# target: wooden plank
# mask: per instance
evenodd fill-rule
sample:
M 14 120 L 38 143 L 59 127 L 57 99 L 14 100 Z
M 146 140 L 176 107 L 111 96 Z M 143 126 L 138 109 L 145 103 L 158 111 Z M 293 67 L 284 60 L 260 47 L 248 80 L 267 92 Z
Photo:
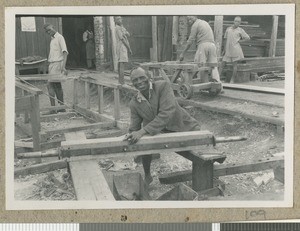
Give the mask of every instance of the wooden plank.
M 77 200 L 89 200 L 93 201 L 97 200 L 104 201 L 109 200 L 113 201 L 115 199 L 104 176 L 99 167 L 97 161 L 91 161 L 78 161 L 70 162 L 69 165 Z
M 115 123 L 113 122 L 98 122 L 100 123 L 86 124 L 88 125 L 77 126 L 69 128 L 64 128 L 49 130 L 45 131 L 46 134 L 44 135 L 47 137 L 51 136 L 55 134 L 60 134 L 70 132 L 86 130 L 91 129 L 100 129 L 105 128 L 105 129 L 114 127 Z
M 65 168 L 67 168 L 67 162 L 64 160 L 57 160 L 59 161 L 49 162 L 43 163 L 21 168 L 15 168 L 14 175 L 15 178 L 22 176 L 26 176 L 31 175 L 45 173 L 47 172 Z
M 95 121 L 98 122 L 110 121 L 114 121 L 114 119 L 111 115 L 110 118 L 108 115 L 106 118 L 105 114 L 100 114 L 94 111 L 86 109 L 87 108 L 83 108 L 79 106 L 74 106 L 74 110 L 79 113 L 91 118 Z
M 66 105 L 55 105 L 57 106 L 52 106 L 41 108 L 40 107 L 40 112 L 52 111 L 64 109 L 68 109 L 68 106 Z
M 112 48 L 111 46 L 112 51 L 113 63 L 114 71 L 117 72 L 118 70 L 118 63 L 116 49 L 116 38 L 115 25 L 114 18 L 113 16 L 109 16 L 110 27 L 111 35 L 111 42 Z
M 104 111 L 104 96 L 103 87 L 102 85 L 98 85 L 97 87 L 98 91 L 98 111 L 101 115 Z
M 273 15 L 273 21 L 271 37 L 270 41 L 269 56 L 271 57 L 275 57 L 276 49 L 277 36 L 278 26 L 278 17 L 277 15 Z
M 156 62 L 158 61 L 158 44 L 157 37 L 158 39 L 157 34 L 157 16 L 153 16 L 151 17 L 152 19 L 152 59 L 154 60 L 150 60 Z
M 120 100 L 119 89 L 114 89 L 114 116 L 115 120 L 120 120 Z
M 65 80 L 64 75 L 60 74 L 33 74 L 31 75 L 16 75 L 16 78 L 26 81 L 42 81 L 55 80 L 59 80 L 63 81 Z
M 80 81 L 91 83 L 98 85 L 101 85 L 105 87 L 114 88 L 121 88 L 122 86 L 122 85 L 116 82 L 114 82 L 106 80 L 100 78 L 96 79 L 92 77 L 87 76 L 83 76 L 85 77 L 81 77 L 77 79 Z
M 120 154 L 124 155 L 135 154 L 150 154 L 158 152 L 159 153 L 169 151 L 185 151 L 195 149 L 200 145 L 204 145 L 213 144 L 214 140 L 213 134 L 208 131 L 192 131 L 190 132 L 181 132 L 161 134 L 153 136 L 145 136 L 140 139 L 139 142 L 133 145 L 129 145 L 127 141 L 123 141 L 123 137 L 108 138 L 88 140 L 79 142 L 63 142 L 61 147 L 63 157 L 83 155 L 99 155 L 110 154 L 115 155 Z
M 215 17 L 214 24 L 214 32 L 215 42 L 217 50 L 217 56 L 220 57 L 221 55 L 222 50 L 223 32 L 223 16 L 216 15 Z
M 255 161 L 250 161 L 243 163 L 237 163 L 218 165 L 214 165 L 214 171 L 213 173 L 214 177 L 217 177 L 238 174 L 252 172 L 262 171 L 270 169 L 273 169 L 279 166 L 279 167 L 283 167 L 284 165 L 284 157 L 280 156 L 281 157 L 274 157 L 266 158 Z M 169 184 L 180 182 L 188 181 L 192 180 L 192 170 L 186 170 L 184 171 L 175 172 L 164 174 L 159 176 L 159 179 L 160 183 Z
M 86 140 L 86 137 L 85 132 L 81 131 L 74 131 L 76 132 L 72 132 L 66 133 L 64 134 L 65 138 L 67 141 L 72 140 Z
M 31 142 L 18 141 L 14 141 L 14 146 L 16 147 L 20 147 L 29 148 L 33 149 L 33 143 Z
M 245 118 L 252 119 L 250 120 L 258 121 L 271 124 L 284 126 L 284 119 L 272 117 L 273 116 L 255 115 L 250 113 L 246 113 L 241 111 L 238 111 L 231 109 L 209 105 L 205 103 L 193 101 L 191 100 L 184 100 L 180 98 L 177 98 L 178 101 L 180 105 L 185 106 L 192 106 L 202 108 L 200 109 L 210 111 L 227 114 L 235 116 L 240 115 Z
M 258 92 L 274 94 L 278 94 L 283 95 L 285 94 L 285 90 L 283 89 L 267 87 L 263 87 L 247 85 L 235 84 L 222 83 L 224 89 L 229 89 L 242 90 L 254 92 Z
M 85 82 L 85 92 L 84 90 L 85 94 L 85 107 L 88 109 L 90 109 L 90 84 L 87 82 Z
M 43 122 L 51 122 L 57 120 L 64 120 L 68 119 L 72 117 L 75 117 L 77 114 L 74 112 L 65 112 L 63 113 L 54 114 L 48 115 L 44 115 L 40 117 L 42 123 Z
M 35 95 L 38 94 L 42 94 L 43 92 L 43 91 L 39 89 L 28 85 L 20 82 L 21 81 L 15 81 L 15 86 L 24 90 L 30 93 Z

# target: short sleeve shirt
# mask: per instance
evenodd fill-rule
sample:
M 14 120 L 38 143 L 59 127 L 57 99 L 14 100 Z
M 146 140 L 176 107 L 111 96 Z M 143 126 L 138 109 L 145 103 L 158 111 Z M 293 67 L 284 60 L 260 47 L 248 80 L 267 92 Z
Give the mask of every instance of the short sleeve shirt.
M 63 60 L 63 52 L 67 52 L 68 54 L 67 48 L 64 37 L 60 34 L 57 31 L 54 36 L 55 37 L 51 37 L 50 48 L 50 50 L 48 60 L 50 62 L 58 62 Z

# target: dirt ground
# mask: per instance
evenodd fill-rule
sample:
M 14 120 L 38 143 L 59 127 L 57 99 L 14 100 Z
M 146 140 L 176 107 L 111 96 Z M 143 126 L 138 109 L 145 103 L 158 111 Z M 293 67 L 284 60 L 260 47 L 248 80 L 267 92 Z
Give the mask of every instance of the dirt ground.
M 269 124 L 251 121 L 240 116 L 233 116 L 205 111 L 188 106 L 187 109 L 191 115 L 197 119 L 201 125 L 202 130 L 208 130 L 214 133 L 216 137 L 229 136 L 243 136 L 248 137 L 246 141 L 239 142 L 218 144 L 215 149 L 225 153 L 227 157 L 224 163 L 238 163 L 265 158 L 284 151 L 284 134 L 277 134 L 275 126 Z M 52 173 L 29 176 L 23 178 L 15 179 L 15 198 L 19 200 L 75 200 L 75 195 L 74 190 L 71 182 L 65 183 L 65 178 L 67 174 L 66 170 L 59 170 Z M 275 199 L 283 199 L 284 185 L 275 180 L 265 185 L 258 186 L 254 183 L 253 179 L 269 171 L 240 174 L 230 176 L 220 177 L 221 180 L 225 182 L 225 188 L 224 197 L 213 198 L 216 200 L 235 199 L 258 200 L 265 195 L 272 194 Z M 152 171 L 154 179 L 153 183 L 149 186 L 149 193 L 152 199 L 156 199 L 163 194 L 178 184 L 168 185 L 159 184 L 158 175 L 178 171 L 191 169 L 191 162 L 174 153 L 162 154 L 160 159 L 154 160 L 152 164 Z M 116 163 L 121 162 L 130 165 L 130 170 L 122 170 L 122 165 L 119 165 L 121 170 L 116 172 L 109 170 L 103 170 L 103 171 L 109 182 L 112 175 L 126 172 L 137 171 L 143 175 L 143 170 L 141 164 L 133 165 L 133 158 L 125 157 L 121 159 L 110 159 Z M 121 91 L 121 120 L 125 121 L 129 121 L 129 113 L 128 104 L 130 97 L 128 93 Z M 105 89 L 105 108 L 104 110 L 106 114 L 113 114 L 113 94 L 110 89 Z M 66 103 L 72 103 L 72 94 L 73 88 L 71 80 L 67 80 L 63 84 Z M 262 110 L 261 106 L 249 105 L 249 103 L 242 105 L 243 109 L 258 113 Z M 49 106 L 49 100 L 47 96 L 41 96 L 41 107 Z M 96 110 L 97 96 L 91 97 L 91 108 Z M 82 85 L 82 90 L 77 90 L 82 103 L 83 101 L 84 89 Z M 71 76 L 78 76 L 86 71 L 71 72 Z M 18 161 L 14 166 L 25 166 L 28 164 Z M 238 107 L 236 103 L 231 103 L 230 108 Z M 53 182 L 53 175 L 61 184 L 56 181 Z M 64 183 L 68 186 L 61 188 Z M 188 185 L 192 184 L 189 182 L 184 182 Z M 44 91 L 47 88 L 42 87 Z M 66 123 L 64 120 L 60 123 Z M 43 124 L 43 126 L 52 126 Z M 33 164 L 29 162 L 28 165 Z

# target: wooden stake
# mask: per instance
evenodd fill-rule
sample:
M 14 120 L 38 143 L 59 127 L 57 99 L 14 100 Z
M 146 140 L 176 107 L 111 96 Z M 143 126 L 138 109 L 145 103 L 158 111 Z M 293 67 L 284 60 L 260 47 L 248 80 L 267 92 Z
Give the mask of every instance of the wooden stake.
M 275 57 L 276 51 L 277 32 L 278 30 L 278 17 L 279 16 L 275 15 L 274 14 L 273 19 L 272 33 L 271 35 L 269 51 L 269 57 Z
M 152 16 L 152 59 L 151 61 L 157 62 L 158 60 L 158 49 L 157 44 L 158 46 L 157 41 L 157 16 Z
M 98 85 L 98 111 L 101 115 L 104 111 L 104 100 L 103 87 L 102 85 Z
M 40 151 L 41 147 L 40 146 L 40 138 L 39 134 L 40 128 L 40 117 L 39 106 L 38 97 L 36 96 L 31 96 L 31 107 L 30 114 L 32 130 L 33 143 L 33 147 L 34 151 Z
M 120 102 L 119 89 L 114 89 L 114 116 L 115 120 L 120 120 Z
M 90 109 L 90 84 L 87 82 L 85 82 L 85 105 L 87 109 Z
M 217 50 L 217 56 L 220 57 L 221 55 L 222 46 L 223 34 L 223 16 L 215 16 L 214 23 L 214 30 L 215 42 Z
M 111 35 L 112 49 L 113 63 L 114 67 L 114 71 L 117 72 L 118 70 L 118 60 L 116 50 L 117 45 L 116 42 L 117 44 L 116 38 L 115 25 L 114 18 L 115 17 L 111 16 L 109 18 L 110 23 Z
M 77 91 L 78 85 L 78 81 L 79 80 L 75 79 L 73 81 L 73 107 L 75 107 L 78 103 L 78 96 Z

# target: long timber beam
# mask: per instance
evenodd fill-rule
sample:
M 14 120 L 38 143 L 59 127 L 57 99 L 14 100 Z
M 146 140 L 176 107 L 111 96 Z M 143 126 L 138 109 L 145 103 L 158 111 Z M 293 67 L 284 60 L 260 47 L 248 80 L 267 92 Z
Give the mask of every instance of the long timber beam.
M 129 146 L 128 141 L 123 141 L 123 137 L 109 138 L 97 139 L 78 141 L 70 141 L 62 142 L 61 149 L 61 153 L 62 157 L 66 157 L 88 155 L 104 155 L 111 154 L 115 156 L 119 154 L 124 155 L 132 154 L 139 155 L 152 154 L 157 152 L 176 151 L 186 151 L 196 149 L 200 145 L 204 145 L 215 144 L 215 139 L 212 133 L 208 131 L 193 131 L 189 132 L 183 132 L 169 133 L 161 134 L 153 136 L 144 136 L 135 144 Z
M 96 139 L 77 141 L 66 141 L 61 143 L 61 156 L 64 157 L 78 156 L 93 155 L 109 157 L 127 155 L 143 155 L 157 153 L 186 151 L 197 150 L 202 145 L 214 145 L 217 143 L 241 141 L 245 140 L 245 137 L 221 137 L 215 138 L 212 132 L 206 131 L 191 131 L 189 132 L 180 132 L 160 134 L 153 136 L 144 136 L 135 144 L 129 146 L 128 141 L 123 141 L 124 137 L 120 137 Z

